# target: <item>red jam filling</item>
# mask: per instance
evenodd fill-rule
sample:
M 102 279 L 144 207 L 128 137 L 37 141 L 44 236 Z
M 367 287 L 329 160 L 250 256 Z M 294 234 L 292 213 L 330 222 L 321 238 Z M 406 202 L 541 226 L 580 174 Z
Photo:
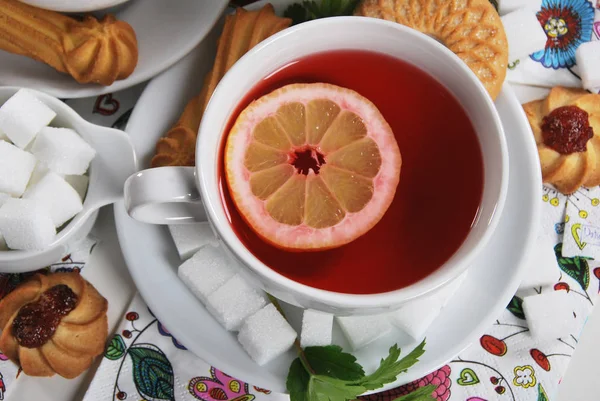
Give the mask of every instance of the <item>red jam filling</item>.
M 544 144 L 558 152 L 566 155 L 577 152 L 585 152 L 587 141 L 593 137 L 593 129 L 589 124 L 588 113 L 577 106 L 564 106 L 554 110 L 542 120 L 542 134 Z
M 45 344 L 53 335 L 63 316 L 65 316 L 75 308 L 77 303 L 77 296 L 67 285 L 61 284 L 53 287 L 45 291 L 37 301 L 27 304 L 20 309 L 12 324 L 12 332 L 18 343 L 22 346 L 29 348 L 38 348 Z

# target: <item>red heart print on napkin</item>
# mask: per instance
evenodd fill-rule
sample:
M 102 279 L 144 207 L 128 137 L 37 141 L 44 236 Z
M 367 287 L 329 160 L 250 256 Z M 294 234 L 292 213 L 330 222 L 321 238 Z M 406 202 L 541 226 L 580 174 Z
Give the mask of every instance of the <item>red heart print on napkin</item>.
M 105 116 L 110 116 L 114 114 L 119 110 L 120 104 L 118 100 L 112 98 L 112 94 L 106 94 L 97 97 L 94 107 L 93 112 L 94 114 L 98 113 Z

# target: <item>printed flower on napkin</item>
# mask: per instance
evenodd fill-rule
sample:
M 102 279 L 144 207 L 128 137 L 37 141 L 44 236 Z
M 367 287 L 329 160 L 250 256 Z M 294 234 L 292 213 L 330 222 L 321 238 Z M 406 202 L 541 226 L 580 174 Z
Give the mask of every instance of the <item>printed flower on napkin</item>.
M 530 55 L 529 57 L 517 60 L 510 60 L 507 81 L 522 84 L 549 87 L 559 86 L 574 87 L 581 87 L 581 82 L 575 60 L 576 49 L 583 43 L 600 39 L 600 11 L 595 9 L 591 1 L 585 0 L 543 0 L 541 8 L 537 14 L 538 20 L 544 29 L 548 38 L 544 49 Z

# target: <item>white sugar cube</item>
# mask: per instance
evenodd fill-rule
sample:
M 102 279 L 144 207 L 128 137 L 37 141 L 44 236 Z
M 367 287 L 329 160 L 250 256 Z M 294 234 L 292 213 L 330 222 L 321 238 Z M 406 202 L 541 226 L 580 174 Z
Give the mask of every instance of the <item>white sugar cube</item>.
M 76 131 L 66 128 L 61 128 L 45 127 L 39 133 L 32 147 L 32 152 L 38 160 L 47 165 L 49 169 L 59 174 L 68 175 L 81 175 L 85 173 L 96 153 L 94 149 L 78 135 Z
M 516 60 L 529 55 L 545 48 L 547 37 L 545 31 L 539 22 L 534 11 L 523 8 L 512 12 L 501 17 L 505 30 L 507 38 L 509 50 L 509 63 Z
M 301 335 L 301 347 L 316 346 L 321 346 L 330 345 L 332 341 L 332 335 L 333 315 L 328 313 L 318 311 L 310 309 L 306 309 L 303 313 Z
M 422 339 L 426 331 L 436 318 L 466 277 L 466 272 L 462 275 L 433 294 L 407 303 L 399 309 L 389 314 L 390 322 L 414 339 L 418 341 Z
M 0 192 L 6 193 L 16 197 L 21 196 L 25 190 L 30 177 L 36 163 L 34 156 L 5 141 L 0 141 Z
M 260 309 L 266 304 L 266 299 L 262 291 L 255 289 L 247 283 L 243 277 L 238 273 L 231 278 L 222 286 L 208 296 L 206 305 L 207 309 L 219 322 L 227 331 L 237 331 L 246 318 Z
M 551 291 L 536 295 L 523 298 L 523 309 L 531 335 L 537 339 L 543 340 L 548 339 L 556 339 L 569 334 L 576 322 L 573 313 L 573 309 L 572 302 L 569 301 L 569 294 L 565 291 Z
M 348 341 L 353 351 L 361 349 L 379 338 L 387 334 L 391 331 L 391 326 L 389 322 L 389 318 L 387 314 L 380 314 L 382 315 L 360 316 L 349 316 L 345 317 L 335 316 L 341 328 L 344 335 Z
M 541 10 L 542 4 L 542 0 L 498 0 L 498 12 L 500 15 L 504 15 L 522 8 L 525 8 L 536 13 Z
M 246 319 L 238 335 L 238 340 L 246 351 L 257 364 L 262 366 L 284 353 L 292 347 L 297 335 L 297 334 L 273 304 L 269 304 Z
M 47 209 L 51 217 L 55 227 L 59 227 L 80 212 L 83 208 L 80 196 L 62 177 L 50 171 L 41 179 L 27 190 L 23 195 L 23 199 L 30 199 L 35 200 L 41 205 Z
M 22 88 L 3 104 L 0 108 L 0 130 L 7 137 L 17 146 L 22 149 L 26 147 L 39 132 L 44 127 L 48 125 L 55 117 L 56 113 L 42 102 L 28 90 Z
M 178 268 L 178 276 L 184 283 L 194 294 L 198 298 L 205 304 L 207 300 L 207 297 L 224 284 L 236 274 L 236 270 L 231 266 L 232 262 L 224 255 L 222 249 L 209 244 L 203 247 L 195 254 Z
M 217 245 L 217 241 L 211 228 L 209 222 L 199 222 L 201 223 L 169 225 L 169 229 L 175 244 L 181 260 L 186 260 L 204 245 L 209 244 Z
M 46 165 L 40 162 L 37 162 L 30 177 L 27 187 L 28 188 L 34 185 L 42 179 L 49 171 L 49 170 Z
M 576 62 L 579 69 L 584 89 L 593 90 L 600 87 L 600 41 L 591 41 L 580 44 L 576 51 Z
M 0 193 L 0 207 L 9 199 L 12 197 L 8 194 L 4 193 Z
M 551 285 L 557 282 L 560 275 L 560 271 L 558 265 L 553 245 L 547 237 L 540 237 L 531 249 L 532 254 L 530 255 L 519 289 L 529 289 Z
M 37 250 L 42 249 L 49 245 L 55 239 L 55 228 L 51 218 L 46 209 L 35 201 L 28 199 L 13 199 L 8 200 L 0 209 L 0 230 L 9 248 L 20 250 Z
M 81 200 L 83 201 L 86 195 L 89 183 L 89 177 L 85 175 L 66 175 L 64 178 L 66 182 L 70 184 L 76 191 L 79 195 Z

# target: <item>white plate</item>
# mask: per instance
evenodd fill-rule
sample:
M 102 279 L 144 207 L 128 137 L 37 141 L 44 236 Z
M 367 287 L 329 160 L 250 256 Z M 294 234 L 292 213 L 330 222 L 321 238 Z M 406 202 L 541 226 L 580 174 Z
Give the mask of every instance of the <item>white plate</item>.
M 131 0 L 84 0 L 86 1 L 78 0 L 19 0 L 22 2 L 40 8 L 61 12 L 88 12 L 97 10 L 101 10 L 116 6 Z
M 35 61 L 26 57 L 13 54 L 0 50 L 0 85 L 28 87 L 42 91 L 60 98 L 79 98 L 114 92 L 127 88 L 151 78 L 174 64 L 190 52 L 209 32 L 221 15 L 227 4 L 227 0 L 179 0 L 175 1 L 153 0 L 134 0 L 118 9 L 116 17 L 129 23 L 136 32 L 139 51 L 139 60 L 135 70 L 127 79 L 116 81 L 111 85 L 106 87 L 95 84 L 80 84 L 68 75 L 60 73 L 43 63 Z
M 509 188 L 503 217 L 489 244 L 476 260 L 460 289 L 427 332 L 426 352 L 421 361 L 387 388 L 391 388 L 419 378 L 440 367 L 478 339 L 509 302 L 517 289 L 526 259 L 526 252 L 532 244 L 537 233 L 542 184 L 536 147 L 520 103 L 509 86 L 505 86 L 496 103 L 506 131 L 510 160 Z M 118 235 L 125 259 L 138 289 L 153 312 L 187 348 L 206 361 L 231 375 L 254 385 L 280 392 L 285 392 L 285 379 L 289 365 L 295 356 L 293 350 L 264 367 L 257 366 L 241 348 L 234 334 L 225 331 L 207 312 L 202 304 L 177 277 L 177 267 L 181 263 L 167 228 L 139 223 L 128 217 L 121 202 L 114 207 Z M 149 84 L 135 107 L 126 130 L 131 135 L 142 168 L 148 167 L 157 139 L 172 126 L 189 98 L 198 92 L 204 74 L 210 67 L 214 50 L 214 32 L 201 46 L 172 68 L 160 75 Z M 396 331 L 354 354 L 367 371 L 374 369 L 393 343 L 398 343 L 406 352 L 416 345 Z M 301 310 L 286 306 L 288 316 L 297 329 Z M 335 342 L 346 345 L 337 327 L 333 329 Z

